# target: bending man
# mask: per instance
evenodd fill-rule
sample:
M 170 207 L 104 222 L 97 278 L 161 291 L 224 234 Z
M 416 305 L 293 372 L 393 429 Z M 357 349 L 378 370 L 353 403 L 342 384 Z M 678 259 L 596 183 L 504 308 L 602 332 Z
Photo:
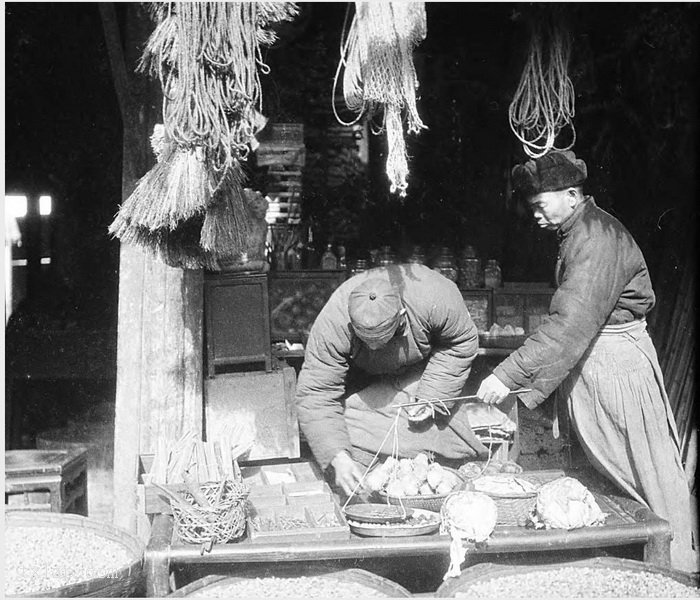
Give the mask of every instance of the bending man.
M 462 405 L 445 402 L 436 412 L 425 406 L 399 411 L 391 405 L 419 399 L 450 398 L 461 394 L 478 347 L 477 331 L 456 285 L 438 273 L 422 265 L 407 264 L 375 268 L 354 276 L 338 287 L 319 314 L 311 330 L 297 386 L 296 397 L 300 427 L 317 461 L 324 470 L 332 466 L 336 484 L 348 494 L 352 493 L 375 454 L 392 455 L 395 443 L 400 457 L 412 457 L 421 452 L 432 452 L 448 459 L 472 458 L 485 455 L 489 451 L 474 435 Z M 395 437 L 391 430 L 396 423 Z

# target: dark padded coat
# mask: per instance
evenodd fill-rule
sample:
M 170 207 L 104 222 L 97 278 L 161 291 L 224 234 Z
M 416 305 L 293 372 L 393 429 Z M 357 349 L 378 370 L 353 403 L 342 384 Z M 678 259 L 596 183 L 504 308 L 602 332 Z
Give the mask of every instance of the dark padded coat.
M 603 326 L 624 323 L 645 317 L 654 304 L 655 298 L 646 264 L 640 248 L 625 227 L 615 218 L 598 207 L 592 197 L 587 197 L 557 231 L 559 242 L 559 254 L 555 272 L 557 288 L 552 298 L 548 315 L 535 333 L 529 336 L 523 345 L 493 370 L 493 374 L 509 388 L 528 387 L 534 391 L 518 395 L 528 407 L 533 408 L 542 402 L 556 389 L 582 357 Z
M 305 359 L 297 384 L 296 396 L 299 424 L 316 459 L 323 468 L 327 467 L 336 454 L 343 450 L 350 451 L 350 442 L 343 415 L 349 372 L 356 369 L 365 374 L 376 375 L 396 373 L 408 366 L 427 361 L 416 394 L 417 398 L 447 398 L 459 395 L 468 377 L 478 346 L 478 334 L 457 285 L 424 265 L 406 264 L 374 268 L 350 278 L 336 289 L 318 316 L 311 330 L 305 353 Z M 353 334 L 348 313 L 348 298 L 351 291 L 364 280 L 376 277 L 387 279 L 400 290 L 403 305 L 406 309 L 406 328 L 383 348 L 372 352 Z

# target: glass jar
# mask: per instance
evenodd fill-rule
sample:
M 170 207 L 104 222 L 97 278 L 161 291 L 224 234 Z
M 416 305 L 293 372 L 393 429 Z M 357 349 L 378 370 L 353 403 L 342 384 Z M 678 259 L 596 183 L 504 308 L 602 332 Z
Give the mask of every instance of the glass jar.
M 338 268 L 338 263 L 337 258 L 334 252 L 333 253 L 332 243 L 328 243 L 324 252 L 321 258 L 321 266 L 322 270 L 334 270 Z
M 473 246 L 466 246 L 461 253 L 458 262 L 459 282 L 461 287 L 466 288 L 478 288 L 483 286 L 483 272 L 480 257 L 479 259 Z
M 484 285 L 488 288 L 500 288 L 502 285 L 502 274 L 500 266 L 497 260 L 493 259 L 488 259 L 484 271 Z
M 408 263 L 421 264 L 426 264 L 426 255 L 423 247 L 419 245 L 414 245 L 412 252 L 408 259 Z
M 340 244 L 337 248 L 338 261 L 337 268 L 343 270 L 347 269 L 346 249 L 344 245 Z
M 382 246 L 377 256 L 376 266 L 386 266 L 391 265 L 396 263 L 396 256 L 391 247 L 391 246 L 386 245 Z
M 442 246 L 439 254 L 435 260 L 432 268 L 440 273 L 447 278 L 454 282 L 457 282 L 458 273 L 457 266 L 455 261 L 453 252 L 448 247 Z
M 350 270 L 350 275 L 354 275 L 361 272 L 366 271 L 369 267 L 367 259 L 356 259 L 353 264 Z
M 291 245 L 287 251 L 286 256 L 286 268 L 290 270 L 300 270 L 302 267 L 303 245 L 300 241 L 295 244 Z

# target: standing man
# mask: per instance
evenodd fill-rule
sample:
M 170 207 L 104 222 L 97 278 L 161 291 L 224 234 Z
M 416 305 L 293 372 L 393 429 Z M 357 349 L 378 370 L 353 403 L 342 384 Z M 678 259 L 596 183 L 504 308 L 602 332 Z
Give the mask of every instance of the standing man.
M 555 274 L 557 285 L 547 317 L 537 331 L 483 380 L 477 393 L 480 399 L 490 404 L 501 402 L 511 390 L 522 386 L 533 390 L 519 396 L 529 408 L 534 408 L 558 388 L 560 397 L 566 400 L 570 418 L 587 457 L 597 469 L 635 499 L 649 506 L 653 512 L 670 522 L 674 536 L 671 547 L 672 567 L 688 571 L 699 570 L 692 550 L 689 489 L 682 466 L 676 425 L 667 397 L 655 349 L 646 329 L 646 316 L 654 305 L 655 298 L 645 260 L 632 236 L 619 221 L 598 207 L 592 197 L 583 195 L 582 186 L 587 176 L 586 164 L 571 152 L 553 151 L 513 169 L 514 187 L 526 200 L 539 227 L 555 232 L 560 244 Z
M 398 410 L 391 405 L 419 399 L 450 398 L 461 394 L 478 347 L 478 334 L 457 286 L 445 277 L 423 265 L 405 264 L 374 268 L 352 277 L 336 289 L 316 319 L 310 333 L 298 382 L 296 396 L 299 424 L 318 463 L 324 469 L 332 466 L 336 485 L 349 495 L 354 491 L 375 454 L 390 455 L 396 447 L 399 457 L 413 457 L 420 452 L 432 452 L 447 459 L 463 459 L 486 455 L 488 450 L 473 433 L 463 405 L 446 402 L 436 412 L 423 405 L 406 411 Z M 396 439 L 389 433 L 396 423 Z

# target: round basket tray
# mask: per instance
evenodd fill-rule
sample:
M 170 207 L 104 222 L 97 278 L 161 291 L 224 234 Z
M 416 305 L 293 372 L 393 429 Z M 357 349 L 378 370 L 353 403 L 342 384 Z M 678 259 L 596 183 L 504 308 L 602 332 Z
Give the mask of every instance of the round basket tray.
M 571 590 L 564 596 L 569 597 L 601 597 L 594 591 L 590 573 L 597 570 L 618 571 L 629 574 L 634 573 L 645 573 L 662 575 L 692 588 L 697 588 L 700 584 L 698 576 L 634 560 L 611 557 L 596 557 L 596 558 L 555 563 L 519 565 L 510 565 L 487 563 L 481 563 L 463 570 L 460 576 L 446 580 L 436 591 L 436 597 L 479 597 L 470 588 L 475 585 L 482 584 L 508 576 L 522 575 L 532 579 L 539 574 L 544 575 L 549 572 L 572 568 L 581 570 L 581 577 L 571 579 Z M 523 586 L 518 591 L 517 598 L 539 598 L 544 595 L 542 585 L 538 589 L 534 589 L 531 597 Z M 628 592 L 625 596 L 625 590 L 621 588 L 618 593 L 605 593 L 604 597 L 630 597 Z M 494 590 L 488 596 L 497 597 L 498 591 Z M 634 593 L 634 597 L 639 597 L 639 593 Z M 574 589 L 577 585 L 579 593 Z M 550 590 L 549 597 L 553 597 Z
M 199 596 L 211 598 L 221 597 L 230 598 L 234 597 L 229 590 L 232 585 L 238 584 L 261 578 L 281 578 L 320 577 L 327 578 L 340 584 L 345 583 L 359 584 L 374 591 L 376 595 L 390 597 L 411 597 L 411 593 L 407 589 L 391 580 L 362 569 L 353 568 L 340 570 L 318 565 L 284 564 L 277 563 L 273 565 L 250 568 L 246 567 L 245 575 L 236 576 L 209 575 L 188 584 L 169 595 L 168 597 L 182 597 Z M 301 592 L 297 585 L 289 589 L 288 597 L 329 597 Z M 260 593 L 255 593 L 255 589 L 247 588 L 244 598 L 262 597 Z
M 385 502 L 395 505 L 403 505 L 407 507 L 426 510 L 434 512 L 439 512 L 442 505 L 448 494 L 441 495 L 439 494 L 431 494 L 399 497 L 395 496 L 390 496 L 383 491 L 375 492 L 379 498 Z M 442 467 L 447 471 L 451 472 L 458 478 L 459 482 L 449 493 L 462 489 L 467 483 L 464 477 L 455 469 L 448 467 Z
M 117 543 L 121 545 L 131 557 L 130 563 L 102 576 L 47 590 L 14 595 L 9 597 L 132 597 L 142 583 L 143 558 L 145 549 L 144 545 L 138 538 L 123 530 L 106 523 L 78 515 L 60 513 L 40 512 L 27 513 L 19 511 L 5 513 L 5 527 L 38 527 L 71 529 L 87 531 Z
M 439 529 L 441 522 L 440 514 L 434 512 L 421 509 L 413 509 L 412 518 L 422 517 L 430 521 L 417 525 L 412 525 L 407 522 L 389 523 L 385 524 L 354 521 L 348 518 L 348 524 L 351 530 L 356 534 L 370 537 L 403 537 L 423 535 L 433 533 Z
M 472 480 L 475 491 L 479 491 L 486 494 L 492 498 L 513 499 L 536 498 L 539 485 L 531 482 L 526 478 L 520 475 L 512 474 L 496 474 L 492 475 L 485 475 Z M 514 481 L 508 489 L 504 486 L 500 489 L 497 486 L 498 482 L 507 482 Z M 486 484 L 482 487 L 482 482 L 494 482 L 494 487 L 489 488 Z M 520 482 L 520 485 L 514 482 Z

